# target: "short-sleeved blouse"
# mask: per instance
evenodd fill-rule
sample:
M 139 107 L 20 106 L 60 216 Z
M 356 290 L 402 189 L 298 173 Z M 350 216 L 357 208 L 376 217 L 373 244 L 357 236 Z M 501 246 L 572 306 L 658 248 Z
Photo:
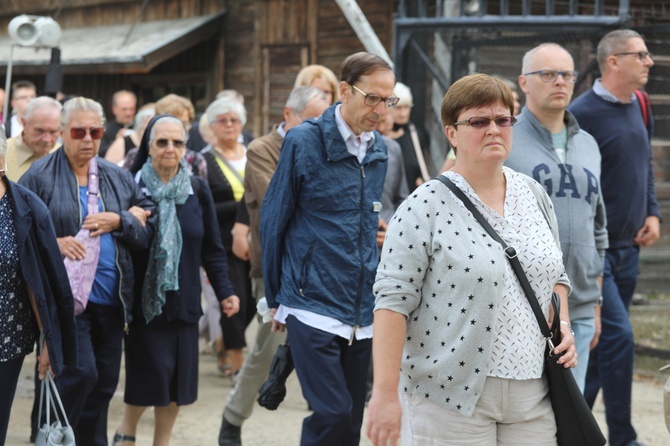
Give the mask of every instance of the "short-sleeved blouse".
M 20 265 L 14 220 L 14 204 L 8 191 L 0 200 L 0 362 L 4 362 L 24 356 L 32 351 L 35 340 L 35 323 Z

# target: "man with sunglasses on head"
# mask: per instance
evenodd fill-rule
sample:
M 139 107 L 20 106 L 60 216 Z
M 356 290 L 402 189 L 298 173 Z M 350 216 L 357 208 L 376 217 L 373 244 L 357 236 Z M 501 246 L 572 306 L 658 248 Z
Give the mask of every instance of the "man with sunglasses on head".
M 33 191 L 48 207 L 68 274 L 75 298 L 79 365 L 64 368 L 57 385 L 78 445 L 107 446 L 107 421 L 109 404 L 118 384 L 120 369 L 123 335 L 130 321 L 135 282 L 131 251 L 149 249 L 157 218 L 153 214 L 155 206 L 140 190 L 129 172 L 97 156 L 104 129 L 104 117 L 101 105 L 90 99 L 79 97 L 66 101 L 61 116 L 63 146 L 46 157 L 35 162 L 21 179 L 20 184 Z
M 358 445 L 359 441 L 366 393 L 366 379 L 371 353 L 374 297 L 372 291 L 378 259 L 377 236 L 381 198 L 387 166 L 386 145 L 374 128 L 398 101 L 393 92 L 395 77 L 389 64 L 378 56 L 362 52 L 349 56 L 343 63 L 339 89 L 341 101 L 330 107 L 317 119 L 306 121 L 286 134 L 276 170 L 269 185 L 261 210 L 261 236 L 265 290 L 269 307 L 273 309 L 273 331 L 287 329 L 292 356 L 304 396 L 314 412 L 303 421 L 301 445 Z
M 513 134 L 513 149 L 505 164 L 515 170 L 531 176 L 545 188 L 553 203 L 557 218 L 564 264 L 572 286 L 572 292 L 568 299 L 571 328 L 574 332 L 578 363 L 571 371 L 583 393 L 590 349 L 597 344 L 600 331 L 600 302 L 603 264 L 607 242 L 605 209 L 600 186 L 601 157 L 598 146 L 593 137 L 580 128 L 574 116 L 566 109 L 571 99 L 578 74 L 575 70 L 572 56 L 560 44 L 544 43 L 530 50 L 523 57 L 521 74 L 518 78 L 519 86 L 526 96 L 526 105 L 518 117 Z
M 599 343 L 591 353 L 586 379 L 585 398 L 592 406 L 601 387 L 605 403 L 610 446 L 639 446 L 636 432 L 631 423 L 631 401 L 634 354 L 634 339 L 628 311 L 637 282 L 640 246 L 651 246 L 659 239 L 661 217 L 655 193 L 651 145 L 652 119 L 648 104 L 640 103 L 635 92 L 647 85 L 650 69 L 654 63 L 643 39 L 637 32 L 630 30 L 615 30 L 602 37 L 597 48 L 597 59 L 602 76 L 591 89 L 577 98 L 569 108 L 579 122 L 581 127 L 594 136 L 599 146 L 602 159 L 601 187 L 607 212 L 607 224 L 609 243 L 605 258 L 603 278 L 603 303 L 601 309 L 602 330 Z

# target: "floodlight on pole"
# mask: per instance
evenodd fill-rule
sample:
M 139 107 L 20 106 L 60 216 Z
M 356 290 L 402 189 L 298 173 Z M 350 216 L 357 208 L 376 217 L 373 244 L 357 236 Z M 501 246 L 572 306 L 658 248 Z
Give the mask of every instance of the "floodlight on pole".
M 14 46 L 41 48 L 58 48 L 62 34 L 61 28 L 58 23 L 50 17 L 37 16 L 22 14 L 12 19 L 8 26 L 8 33 L 11 41 L 10 46 L 10 53 L 8 62 L 5 89 L 8 95 L 10 95 L 11 79 L 13 63 L 13 52 Z M 6 125 L 8 118 L 8 106 L 10 101 L 6 100 L 4 105 L 3 114 L 3 120 Z

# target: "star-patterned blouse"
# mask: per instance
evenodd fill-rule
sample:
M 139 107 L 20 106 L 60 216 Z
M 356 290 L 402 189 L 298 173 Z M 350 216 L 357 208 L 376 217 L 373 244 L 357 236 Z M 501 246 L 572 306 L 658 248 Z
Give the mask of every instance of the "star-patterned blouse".
M 420 394 L 443 407 L 471 415 L 483 388 L 486 376 L 514 379 L 533 379 L 542 377 L 545 342 L 529 303 L 500 245 L 491 238 L 460 201 L 441 182 L 434 180 L 421 186 L 402 204 L 389 224 L 375 283 L 376 309 L 389 309 L 407 316 L 407 333 L 400 378 L 400 391 Z M 482 202 L 464 178 L 453 172 L 445 173 L 470 199 L 507 244 L 516 248 L 522 265 L 546 315 L 554 285 L 560 282 L 569 288 L 569 282 L 564 271 L 553 207 L 543 188 L 531 178 L 504 167 L 507 184 L 503 217 Z
M 14 204 L 8 191 L 0 200 L 0 362 L 4 362 L 24 356 L 32 351 L 35 340 L 35 323 L 27 293 L 26 286 L 21 271 L 14 222 Z

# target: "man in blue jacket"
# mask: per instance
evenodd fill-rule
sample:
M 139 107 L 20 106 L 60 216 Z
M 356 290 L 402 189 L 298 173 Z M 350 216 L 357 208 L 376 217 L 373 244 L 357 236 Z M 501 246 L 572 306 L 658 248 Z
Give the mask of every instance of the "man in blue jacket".
M 572 370 L 580 389 L 584 391 L 590 349 L 597 344 L 600 332 L 600 302 L 603 264 L 607 242 L 606 217 L 600 182 L 601 157 L 598 145 L 593 137 L 581 129 L 573 115 L 566 110 L 572 96 L 577 77 L 572 56 L 559 44 L 547 43 L 533 48 L 525 54 L 519 84 L 526 97 L 526 106 L 522 111 L 514 128 L 512 149 L 505 165 L 530 176 L 544 186 L 553 203 L 557 218 L 563 259 L 572 287 L 568 302 L 571 326 L 574 334 L 579 363 Z
M 303 421 L 301 445 L 355 445 L 359 444 L 366 389 L 366 377 L 370 358 L 374 299 L 372 290 L 378 258 L 376 238 L 387 159 L 386 146 L 374 127 L 398 101 L 393 95 L 395 77 L 391 68 L 383 59 L 368 53 L 357 53 L 344 60 L 339 88 L 342 101 L 327 109 L 321 117 L 301 124 L 286 135 L 277 167 L 264 199 L 261 211 L 261 237 L 266 295 L 270 307 L 275 309 L 273 331 L 287 329 L 294 362 L 304 395 L 314 412 Z
M 630 30 L 615 30 L 602 37 L 597 48 L 597 58 L 602 75 L 591 89 L 576 99 L 569 108 L 583 129 L 594 136 L 599 145 L 602 161 L 601 186 L 607 211 L 607 224 L 609 244 L 605 259 L 603 279 L 603 304 L 601 309 L 602 331 L 598 345 L 591 353 L 586 381 L 585 398 L 592 405 L 601 387 L 605 402 L 610 446 L 641 446 L 631 422 L 631 402 L 634 341 L 628 311 L 636 285 L 638 273 L 639 247 L 653 245 L 659 238 L 660 215 L 655 194 L 651 144 L 652 119 L 648 108 L 637 100 L 635 92 L 647 84 L 650 69 L 654 63 L 643 39 L 637 32 Z

